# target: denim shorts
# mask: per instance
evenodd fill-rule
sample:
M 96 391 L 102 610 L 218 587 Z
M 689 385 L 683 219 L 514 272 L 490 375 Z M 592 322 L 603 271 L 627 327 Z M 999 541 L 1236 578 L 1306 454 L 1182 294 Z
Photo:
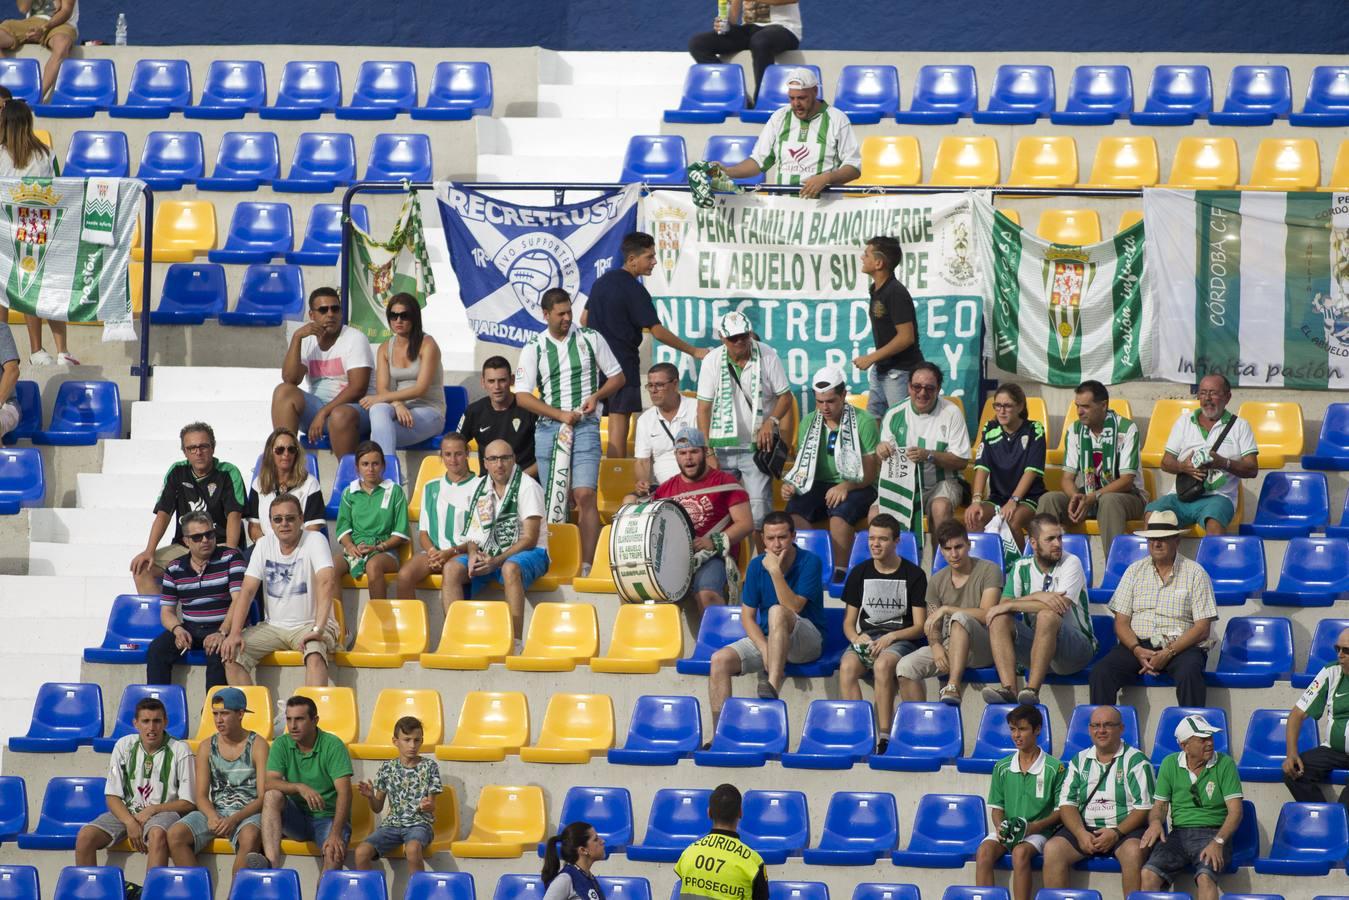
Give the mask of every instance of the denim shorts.
M 1211 867 L 1201 861 L 1199 854 L 1218 832 L 1218 827 L 1173 828 L 1165 839 L 1154 846 L 1144 867 L 1161 877 L 1166 884 L 1173 883 L 1178 875 L 1192 868 L 1196 876 L 1204 874 L 1216 882 L 1217 874 Z M 1230 859 L 1230 845 L 1221 847 L 1224 860 Z
M 1073 675 L 1085 669 L 1092 661 L 1095 651 L 1091 640 L 1084 635 L 1071 614 L 1065 614 L 1060 621 L 1055 652 L 1050 663 L 1050 670 L 1057 675 Z M 1016 661 L 1019 665 L 1029 667 L 1035 634 L 1035 629 L 1021 618 L 1016 621 L 1015 636 L 1015 651 Z
M 282 830 L 285 837 L 292 840 L 313 842 L 321 847 L 326 841 L 331 831 L 334 821 L 332 817 L 315 818 L 293 798 L 287 796 L 282 815 Z M 351 825 L 349 820 L 344 827 L 342 835 L 343 843 L 349 843 L 351 834 Z
M 301 390 L 306 402 L 299 421 L 299 430 L 302 435 L 307 431 L 314 418 L 327 403 L 308 391 Z M 346 404 L 355 411 L 359 418 L 359 431 L 362 438 L 370 437 L 370 419 L 369 412 L 357 403 Z M 325 426 L 325 436 L 327 431 Z
M 215 834 L 210 830 L 206 816 L 197 809 L 182 818 L 180 822 L 191 830 L 194 840 L 195 852 L 200 853 L 210 846 L 215 838 Z M 241 821 L 229 838 L 231 844 L 237 851 L 240 834 L 247 828 L 251 826 L 261 830 L 261 813 L 256 813 Z
M 703 563 L 693 574 L 690 590 L 690 595 L 695 595 L 700 591 L 708 591 L 716 593 L 724 597 L 727 589 L 726 565 L 724 557 L 719 555 L 712 557 Z
M 433 828 L 424 824 L 407 826 L 395 826 L 385 825 L 378 828 L 362 842 L 373 846 L 377 858 L 386 856 L 395 851 L 402 849 L 408 842 L 415 841 L 421 843 L 424 849 L 429 847 L 433 839 Z
M 516 564 L 520 570 L 524 588 L 528 590 L 536 580 L 547 572 L 550 562 L 546 548 L 533 547 L 508 557 L 501 567 L 489 574 L 472 578 L 470 582 L 470 591 L 475 592 L 491 584 L 505 584 L 501 573 L 507 564 Z M 468 555 L 461 555 L 454 559 L 467 569 L 468 565 Z
M 908 386 L 911 374 L 909 370 L 897 369 L 881 372 L 876 366 L 872 366 L 868 374 L 869 386 L 867 412 L 874 418 L 881 420 L 887 411 L 908 398 Z
M 599 465 L 601 456 L 601 440 L 598 417 L 592 415 L 581 420 L 574 428 L 571 467 L 571 488 L 597 489 Z M 551 449 L 556 443 L 561 423 L 549 418 L 541 417 L 536 424 L 535 435 L 538 470 L 538 480 L 547 495 L 551 462 Z

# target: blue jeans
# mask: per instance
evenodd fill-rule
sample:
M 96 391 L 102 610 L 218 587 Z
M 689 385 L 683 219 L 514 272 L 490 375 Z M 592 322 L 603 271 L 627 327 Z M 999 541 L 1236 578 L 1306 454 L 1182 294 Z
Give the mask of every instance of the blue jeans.
M 601 440 L 598 417 L 592 415 L 584 418 L 574 427 L 571 466 L 571 488 L 597 489 L 599 465 L 601 454 Z M 538 470 L 538 480 L 547 494 L 550 473 L 552 449 L 556 443 L 561 423 L 550 418 L 542 417 L 537 421 L 535 435 Z
M 299 430 L 302 435 L 307 431 L 314 418 L 327 403 L 308 391 L 302 391 L 305 401 L 305 406 L 299 420 Z M 361 438 L 367 437 L 370 432 L 370 416 L 369 412 L 356 403 L 346 404 L 357 412 L 360 424 L 359 426 Z M 325 436 L 327 431 L 325 426 Z
M 874 366 L 868 371 L 870 388 L 867 406 L 867 412 L 879 421 L 883 418 L 887 411 L 908 398 L 908 387 L 910 372 L 906 370 L 895 369 L 882 373 Z
M 411 446 L 442 433 L 445 425 L 445 416 L 443 412 L 432 407 L 420 406 L 408 408 L 414 422 L 410 428 L 398 423 L 393 405 L 386 403 L 377 403 L 370 408 L 369 413 L 371 439 L 379 444 L 386 456 L 393 456 L 397 448 Z
M 422 824 L 401 827 L 384 825 L 378 828 L 362 842 L 373 846 L 377 857 L 383 857 L 404 847 L 408 842 L 415 841 L 421 843 L 424 850 L 430 847 L 434 837 L 432 827 Z
M 299 841 L 311 841 L 322 847 L 330 834 L 334 821 L 332 817 L 315 818 L 292 797 L 287 797 L 282 816 L 282 831 L 286 838 Z M 349 820 L 343 830 L 342 837 L 344 845 L 350 842 L 351 825 Z

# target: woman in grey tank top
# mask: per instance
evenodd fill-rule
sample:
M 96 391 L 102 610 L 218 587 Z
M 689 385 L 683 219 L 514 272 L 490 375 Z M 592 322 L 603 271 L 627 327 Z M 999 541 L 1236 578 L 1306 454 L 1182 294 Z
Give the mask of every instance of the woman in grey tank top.
M 414 297 L 405 292 L 393 296 L 386 305 L 386 316 L 392 337 L 378 348 L 376 359 L 376 391 L 360 400 L 360 404 L 370 412 L 371 439 L 380 445 L 386 456 L 392 456 L 397 448 L 410 446 L 443 433 L 446 413 L 440 349 L 434 339 L 423 332 L 420 306 Z

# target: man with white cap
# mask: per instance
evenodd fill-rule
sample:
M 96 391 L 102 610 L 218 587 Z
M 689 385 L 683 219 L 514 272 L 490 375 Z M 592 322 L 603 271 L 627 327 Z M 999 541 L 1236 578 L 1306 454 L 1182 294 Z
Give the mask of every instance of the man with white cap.
M 797 438 L 797 455 L 792 467 L 783 477 L 783 496 L 798 528 L 811 528 L 814 521 L 827 518 L 833 550 L 834 567 L 833 581 L 842 581 L 855 538 L 854 523 L 865 518 L 877 495 L 875 484 L 879 465 L 876 455 L 880 432 L 875 419 L 861 413 L 846 400 L 846 375 L 840 367 L 828 364 L 816 372 L 812 380 L 816 410 L 800 423 Z
M 1180 750 L 1167 756 L 1159 768 L 1148 827 L 1141 841 L 1142 850 L 1152 849 L 1142 873 L 1143 891 L 1170 890 L 1178 874 L 1193 870 L 1196 882 L 1196 900 L 1219 900 L 1217 877 L 1226 867 L 1231 855 L 1231 843 L 1244 815 L 1242 785 L 1233 758 L 1214 749 L 1213 736 L 1221 731 L 1200 715 L 1188 715 L 1181 720 L 1174 732 Z M 1169 835 L 1165 828 L 1169 810 L 1171 825 Z
M 1137 683 L 1141 674 L 1168 674 L 1174 679 L 1179 706 L 1201 707 L 1206 705 L 1205 669 L 1210 632 L 1218 617 L 1211 579 L 1199 564 L 1178 554 L 1181 531 L 1176 514 L 1168 509 L 1150 512 L 1146 529 L 1134 533 L 1147 539 L 1149 556 L 1132 563 L 1122 576 L 1109 605 L 1115 616 L 1116 646 L 1092 667 L 1090 678 L 1090 703 L 1099 705 L 1116 703 L 1120 688 Z
M 715 348 L 702 360 L 697 385 L 698 427 L 710 445 L 709 465 L 739 475 L 749 494 L 755 529 L 761 529 L 764 517 L 771 509 L 771 476 L 755 462 L 755 451 L 767 453 L 772 450 L 781 425 L 792 408 L 790 386 L 781 359 L 773 349 L 755 339 L 748 316 L 734 310 L 723 316 L 716 332 L 723 346 Z
M 1337 661 L 1322 668 L 1289 712 L 1286 728 L 1286 757 L 1283 765 L 1284 781 L 1293 797 L 1297 802 L 1324 802 L 1323 782 L 1328 782 L 1332 770 L 1349 768 L 1349 676 L 1349 628 L 1339 632 L 1334 647 Z M 1324 736 L 1322 743 L 1302 753 L 1298 745 L 1305 718 L 1320 719 L 1324 714 L 1327 720 L 1321 732 Z M 1337 797 L 1340 803 L 1349 806 L 1349 786 Z
M 769 184 L 800 186 L 800 197 L 817 198 L 826 187 L 848 183 L 860 177 L 860 148 L 847 115 L 819 98 L 819 79 L 812 68 L 796 68 L 789 74 L 787 82 L 789 104 L 772 113 L 750 154 L 744 161 L 722 169 L 732 179 L 748 178 L 773 169 Z
M 747 49 L 751 52 L 754 71 L 754 93 L 757 97 L 764 72 L 780 54 L 797 49 L 802 35 L 802 21 L 798 0 L 720 0 L 719 10 L 724 9 L 724 16 L 714 20 L 713 30 L 696 34 L 689 41 L 689 51 L 699 65 L 726 62 L 728 57 Z

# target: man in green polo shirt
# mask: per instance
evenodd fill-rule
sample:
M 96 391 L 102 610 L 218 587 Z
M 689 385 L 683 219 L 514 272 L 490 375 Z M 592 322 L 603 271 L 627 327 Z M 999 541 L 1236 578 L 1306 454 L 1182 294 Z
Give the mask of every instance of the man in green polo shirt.
M 1174 731 L 1180 750 L 1167 756 L 1159 769 L 1148 827 L 1141 841 L 1141 848 L 1152 851 L 1142 871 L 1143 891 L 1169 890 L 1179 872 L 1194 870 L 1197 900 L 1218 900 L 1217 874 L 1225 868 L 1231 855 L 1231 842 L 1243 816 L 1242 787 L 1234 761 L 1229 755 L 1214 751 L 1213 735 L 1221 731 L 1196 714 L 1183 718 Z M 1170 834 L 1164 832 L 1169 808 L 1172 827 Z
M 1325 798 L 1321 783 L 1329 781 L 1331 770 L 1349 768 L 1349 677 L 1349 628 L 1340 632 L 1334 644 L 1337 662 L 1322 668 L 1289 712 L 1286 734 L 1286 757 L 1283 765 L 1284 781 L 1296 802 L 1324 802 Z M 1304 720 L 1309 717 L 1316 721 L 1324 715 L 1327 720 L 1321 731 L 1324 737 L 1320 745 L 1305 752 L 1299 752 L 1298 741 Z M 1349 786 L 1339 794 L 1339 802 L 1349 807 Z
M 350 819 L 353 771 L 349 754 L 344 744 L 335 736 L 318 728 L 317 706 L 311 698 L 293 695 L 286 702 L 287 733 L 274 740 L 269 754 L 262 820 L 263 854 L 248 854 L 248 868 L 281 868 L 281 837 L 320 845 L 324 871 L 342 868 L 351 832 Z

